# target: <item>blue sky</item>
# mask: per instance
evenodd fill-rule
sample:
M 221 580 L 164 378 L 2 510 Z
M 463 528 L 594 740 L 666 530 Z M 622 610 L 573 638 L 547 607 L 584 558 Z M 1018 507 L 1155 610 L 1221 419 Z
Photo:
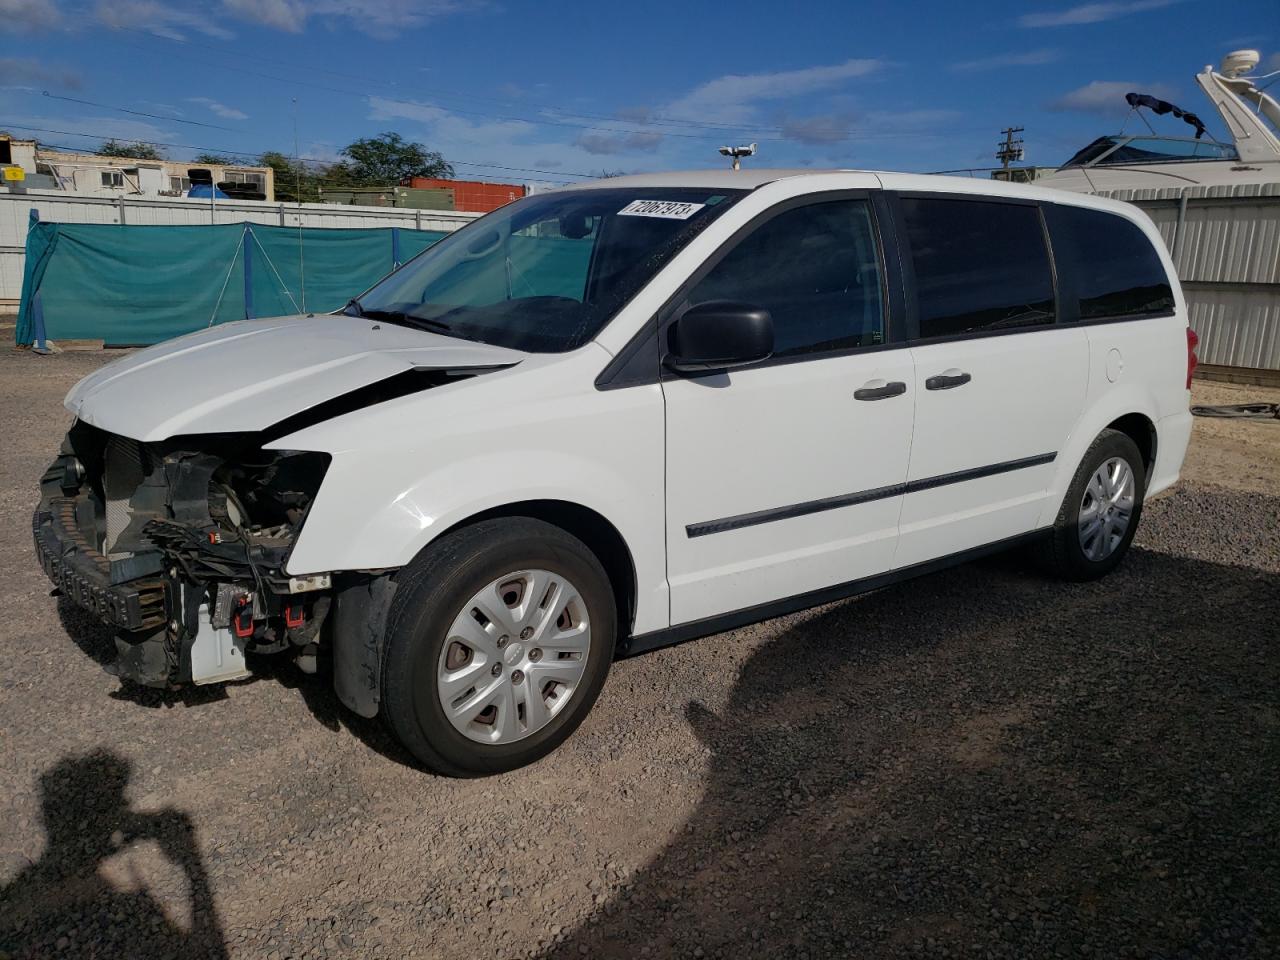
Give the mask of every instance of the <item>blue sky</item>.
M 1127 114 L 1122 95 L 1129 89 L 1158 94 L 1200 114 L 1216 134 L 1222 126 L 1193 82 L 1194 73 L 1232 48 L 1259 47 L 1269 69 L 1280 69 L 1280 11 L 1273 0 L 1132 0 L 1032 3 L 674 2 L 488 2 L 484 0 L 218 0 L 196 5 L 152 0 L 0 0 L 0 127 L 64 147 L 91 148 L 105 136 L 159 141 L 173 158 L 190 157 L 196 147 L 253 155 L 270 148 L 293 153 L 295 103 L 301 155 L 326 160 L 352 139 L 391 129 L 443 152 L 463 178 L 564 181 L 600 172 L 700 167 L 724 162 L 715 152 L 721 143 L 760 142 L 759 166 L 831 166 L 932 170 L 989 165 L 1002 127 L 1023 125 L 1029 163 L 1057 164 L 1098 134 L 1117 130 Z M 1183 136 L 1190 129 L 1170 118 L 1156 118 L 1157 130 Z

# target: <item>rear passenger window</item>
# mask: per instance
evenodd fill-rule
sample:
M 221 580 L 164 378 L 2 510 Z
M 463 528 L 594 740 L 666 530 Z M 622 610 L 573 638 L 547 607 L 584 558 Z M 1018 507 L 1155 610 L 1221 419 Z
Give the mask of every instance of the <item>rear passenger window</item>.
M 868 204 L 863 200 L 838 200 L 797 207 L 771 218 L 738 243 L 692 290 L 688 300 L 693 304 L 714 300 L 737 300 L 764 307 L 771 312 L 775 333 L 775 358 L 879 344 L 885 340 L 880 268 Z
M 1055 319 L 1053 279 L 1038 208 L 1028 205 L 969 200 L 903 198 L 902 206 L 914 270 L 921 339 L 1050 323 Z
M 1146 235 L 1137 225 L 1122 217 L 1104 212 L 1056 204 L 1051 211 L 1050 227 L 1054 245 L 1074 267 L 1072 279 L 1079 298 L 1080 320 L 1091 320 L 1165 314 L 1174 310 L 1173 292 L 1159 255 Z

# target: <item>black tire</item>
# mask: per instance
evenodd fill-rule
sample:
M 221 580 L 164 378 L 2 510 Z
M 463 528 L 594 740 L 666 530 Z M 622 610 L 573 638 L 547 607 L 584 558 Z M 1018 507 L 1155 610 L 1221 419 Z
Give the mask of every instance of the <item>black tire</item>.
M 1041 547 L 1041 561 L 1051 575 L 1073 581 L 1086 581 L 1099 578 L 1111 572 L 1124 558 L 1134 538 L 1142 513 L 1146 483 L 1146 466 L 1140 451 L 1132 439 L 1120 431 L 1106 429 L 1101 432 L 1086 452 L 1066 494 L 1051 532 Z M 1099 560 L 1088 558 L 1081 543 L 1078 527 L 1080 512 L 1088 483 L 1098 468 L 1113 457 L 1123 458 L 1132 472 L 1134 480 L 1134 505 L 1128 526 L 1110 554 Z
M 549 754 L 575 730 L 595 703 L 607 675 L 616 649 L 616 605 L 608 577 L 597 558 L 581 541 L 557 527 L 536 519 L 515 517 L 483 521 L 449 535 L 428 547 L 402 571 L 387 620 L 381 676 L 381 715 L 399 741 L 428 768 L 447 776 L 470 777 L 496 774 L 530 764 Z M 585 670 L 569 702 L 541 730 L 508 744 L 485 744 L 473 741 L 454 728 L 444 713 L 437 684 L 437 670 L 449 627 L 468 600 L 489 582 L 514 570 L 542 568 L 569 578 L 585 602 L 592 632 Z

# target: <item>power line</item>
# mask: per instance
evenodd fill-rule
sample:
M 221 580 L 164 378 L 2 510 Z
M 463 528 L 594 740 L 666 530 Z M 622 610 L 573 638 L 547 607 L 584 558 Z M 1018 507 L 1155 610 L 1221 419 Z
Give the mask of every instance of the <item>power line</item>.
M 586 131 L 629 135 L 638 133 L 657 132 L 666 137 L 705 141 L 723 141 L 725 131 L 760 131 L 784 134 L 780 136 L 755 136 L 756 140 L 768 142 L 793 142 L 797 137 L 786 135 L 783 127 L 758 125 L 753 123 L 736 124 L 720 121 L 668 118 L 656 118 L 640 121 L 613 115 L 587 114 L 550 107 L 565 118 L 603 119 L 609 122 L 631 124 L 625 128 L 601 126 L 571 120 L 517 114 L 501 114 L 450 106 L 438 102 L 438 95 L 431 100 L 410 100 L 380 92 L 354 90 L 349 87 L 336 87 L 292 77 L 235 67 L 239 73 L 362 99 L 376 98 L 395 104 L 420 108 L 426 107 L 489 120 L 571 128 Z M 830 137 L 830 141 L 918 139 L 928 135 L 919 133 L 869 133 L 850 130 L 832 132 L 843 135 Z M 667 130 L 655 131 L 653 126 L 662 124 L 720 130 L 714 134 L 700 134 Z M 211 48 L 183 40 L 130 30 L 151 37 L 205 49 Z M 251 63 L 269 65 L 279 62 L 237 53 L 236 57 Z M 309 65 L 303 69 L 310 75 L 356 76 L 321 70 Z M 508 102 L 454 91 L 451 95 L 500 103 Z M 188 56 L 192 61 L 201 62 L 201 58 Z
M 41 92 L 43 97 L 97 107 L 148 118 L 232 132 L 237 132 L 232 128 L 209 123 L 144 112 L 122 107 L 61 95 L 53 94 L 46 90 Z
M 642 125 L 668 125 L 733 130 L 742 129 L 742 124 L 716 120 L 672 117 L 648 117 L 641 119 L 614 114 L 602 114 L 566 109 L 553 103 L 527 102 L 528 106 L 551 110 L 563 117 L 606 121 Z M 114 27 L 119 31 L 214 52 L 219 55 L 253 63 L 267 62 L 254 56 L 218 48 L 183 38 L 158 35 L 148 31 L 124 27 Z M 503 106 L 519 106 L 517 101 L 444 88 L 432 88 L 437 95 L 497 104 Z M 269 62 L 279 66 L 292 66 L 311 74 L 341 77 L 377 83 L 376 78 L 329 69 L 317 70 L 314 64 L 291 64 L 285 61 L 274 60 Z M 305 86 L 318 86 L 295 78 L 277 78 L 285 81 Z M 754 129 L 770 132 L 781 132 L 783 128 L 753 126 Z M 360 96 L 383 96 L 379 94 L 356 92 Z M 335 92 L 335 88 L 319 86 L 319 89 Z M 394 100 L 401 103 L 415 104 L 415 101 Z M 354 93 L 349 90 L 336 92 Z M 143 45 L 131 44 L 137 48 Z

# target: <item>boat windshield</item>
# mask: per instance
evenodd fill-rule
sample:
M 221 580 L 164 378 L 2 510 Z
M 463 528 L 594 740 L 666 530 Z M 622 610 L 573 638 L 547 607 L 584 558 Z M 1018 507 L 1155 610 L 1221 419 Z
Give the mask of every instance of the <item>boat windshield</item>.
M 1061 169 L 1128 164 L 1143 164 L 1171 162 L 1238 160 L 1238 154 L 1234 146 L 1205 140 L 1149 136 L 1118 136 L 1100 137 L 1076 153 Z

